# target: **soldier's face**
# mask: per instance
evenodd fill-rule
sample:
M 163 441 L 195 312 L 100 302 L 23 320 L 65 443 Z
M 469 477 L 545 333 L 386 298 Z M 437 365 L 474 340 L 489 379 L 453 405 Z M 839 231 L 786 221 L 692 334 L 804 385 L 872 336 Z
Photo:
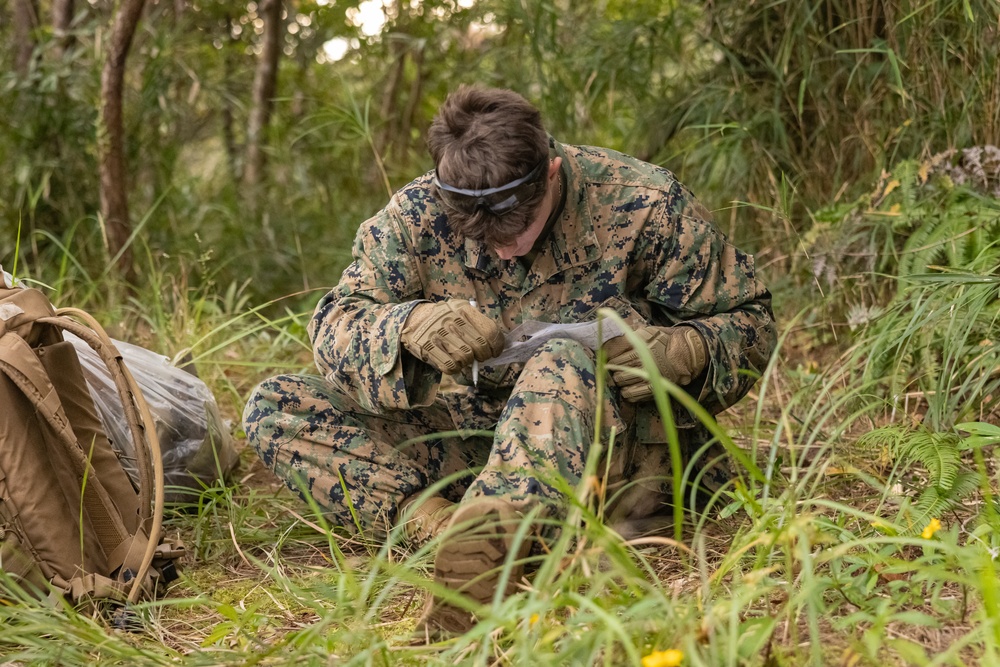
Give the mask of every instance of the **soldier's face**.
M 560 195 L 557 185 L 558 174 L 562 159 L 558 157 L 550 161 L 547 177 L 549 179 L 545 196 L 536 211 L 529 226 L 509 244 L 492 248 L 501 259 L 506 260 L 525 255 L 531 250 L 539 236 L 544 229 L 549 216 L 554 208 L 559 203 L 556 198 Z
M 547 195 L 536 212 L 530 225 L 511 243 L 504 246 L 497 247 L 493 249 L 501 259 L 506 260 L 525 255 L 530 251 L 545 225 L 550 207 L 546 206 L 548 198 Z

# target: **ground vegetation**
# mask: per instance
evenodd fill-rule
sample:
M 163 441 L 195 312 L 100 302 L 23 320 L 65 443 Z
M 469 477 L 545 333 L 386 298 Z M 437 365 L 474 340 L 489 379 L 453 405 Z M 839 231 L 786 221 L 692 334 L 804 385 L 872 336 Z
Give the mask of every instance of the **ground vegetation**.
M 361 543 L 329 527 L 318 508 L 301 504 L 244 448 L 237 472 L 169 513 L 167 528 L 189 545 L 182 578 L 168 598 L 137 607 L 141 632 L 117 631 L 100 612 L 36 604 L 5 584 L 0 653 L 8 664 L 372 664 L 839 665 L 1000 665 L 1000 511 L 995 453 L 1000 437 L 1000 7 L 998 0 L 777 0 L 766 3 L 671 0 L 395 0 L 133 1 L 14 0 L 0 7 L 0 90 L 6 103 L 0 136 L 0 264 L 62 304 L 88 308 L 118 337 L 193 363 L 212 388 L 238 439 L 243 402 L 256 381 L 276 372 L 311 370 L 306 329 L 313 305 L 347 265 L 354 231 L 393 191 L 430 166 L 421 135 L 440 101 L 460 82 L 513 87 L 540 105 L 552 133 L 566 142 L 610 146 L 664 165 L 701 196 L 723 230 L 751 252 L 773 293 L 781 346 L 746 402 L 708 422 L 734 456 L 736 476 L 701 515 L 678 510 L 665 535 L 624 540 L 602 522 L 604 461 L 615 452 L 596 448 L 585 485 L 564 490 L 571 507 L 559 541 L 514 598 L 495 600 L 469 635 L 428 646 L 411 644 L 411 632 L 427 591 L 430 550 Z M 108 90 L 101 80 L 112 53 L 120 57 L 120 176 L 104 182 Z M 141 7 L 125 57 L 115 28 Z M 102 204 L 113 185 L 128 201 L 112 215 Z M 657 388 L 659 402 L 686 400 L 666 384 Z M 698 476 L 697 460 L 679 475 Z

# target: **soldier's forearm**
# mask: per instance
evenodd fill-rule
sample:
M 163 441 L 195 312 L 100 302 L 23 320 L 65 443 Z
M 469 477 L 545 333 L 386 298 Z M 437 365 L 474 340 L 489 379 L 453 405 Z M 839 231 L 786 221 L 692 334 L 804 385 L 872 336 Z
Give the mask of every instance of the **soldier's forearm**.
M 404 372 L 400 339 L 400 330 L 411 310 L 419 302 L 381 303 L 355 295 L 322 300 L 310 325 L 316 364 L 321 373 L 351 396 L 366 410 L 403 409 L 425 404 L 433 399 L 433 389 L 429 383 Z
M 769 294 L 727 312 L 686 322 L 698 329 L 705 339 L 709 352 L 709 366 L 699 380 L 701 387 L 691 387 L 692 392 L 699 390 L 698 398 L 710 412 L 717 413 L 735 403 L 745 395 L 764 371 L 776 345 L 777 337 Z

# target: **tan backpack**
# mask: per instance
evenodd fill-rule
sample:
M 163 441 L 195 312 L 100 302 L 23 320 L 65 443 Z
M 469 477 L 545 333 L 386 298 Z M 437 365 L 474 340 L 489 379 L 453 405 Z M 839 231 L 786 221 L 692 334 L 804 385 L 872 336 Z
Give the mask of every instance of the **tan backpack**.
M 155 595 L 158 586 L 174 576 L 173 565 L 181 550 L 161 543 L 163 499 L 163 472 L 156 432 L 148 409 L 117 349 L 97 322 L 84 312 L 72 309 L 55 310 L 41 291 L 10 286 L 0 273 L 0 568 L 24 589 L 40 597 L 63 596 L 75 602 L 103 597 L 132 602 Z M 122 401 L 140 473 L 139 489 L 134 487 L 106 436 L 72 344 L 62 339 L 65 329 L 88 343 L 108 366 Z

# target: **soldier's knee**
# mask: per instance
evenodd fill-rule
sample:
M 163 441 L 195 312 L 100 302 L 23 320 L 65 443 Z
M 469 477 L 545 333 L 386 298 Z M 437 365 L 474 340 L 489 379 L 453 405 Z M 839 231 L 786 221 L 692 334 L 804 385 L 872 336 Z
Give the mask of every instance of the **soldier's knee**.
M 259 450 L 260 441 L 263 434 L 272 430 L 276 417 L 287 409 L 289 402 L 297 400 L 293 392 L 294 381 L 293 376 L 280 375 L 268 379 L 260 383 L 251 393 L 243 413 L 243 424 L 249 442 L 254 448 Z
M 525 366 L 550 367 L 560 373 L 577 371 L 593 375 L 596 366 L 594 353 L 581 343 L 576 340 L 556 338 L 548 341 L 539 347 L 528 361 Z

